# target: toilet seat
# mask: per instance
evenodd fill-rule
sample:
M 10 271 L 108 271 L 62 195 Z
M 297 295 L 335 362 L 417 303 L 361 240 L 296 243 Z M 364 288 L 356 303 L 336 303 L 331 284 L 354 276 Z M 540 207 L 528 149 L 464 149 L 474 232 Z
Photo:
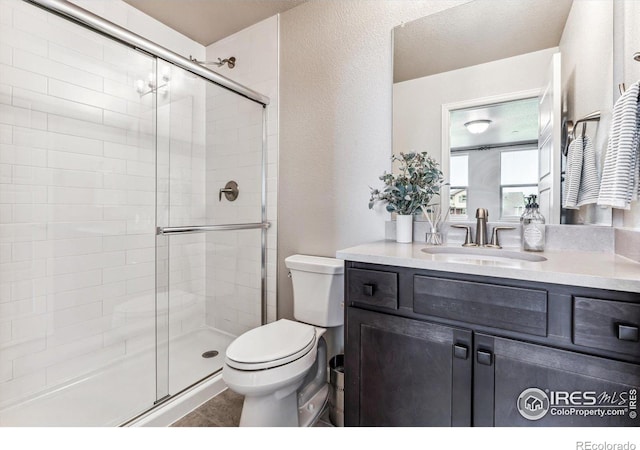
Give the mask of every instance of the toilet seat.
M 233 341 L 226 350 L 226 364 L 238 370 L 248 371 L 263 370 L 285 365 L 302 357 L 315 347 L 317 339 L 315 327 L 305 324 L 285 319 L 281 319 L 275 322 L 250 330 Z

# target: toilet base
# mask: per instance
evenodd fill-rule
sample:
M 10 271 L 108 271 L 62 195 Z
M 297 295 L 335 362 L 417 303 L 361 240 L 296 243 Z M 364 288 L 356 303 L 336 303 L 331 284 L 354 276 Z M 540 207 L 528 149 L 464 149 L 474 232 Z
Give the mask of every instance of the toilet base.
M 314 425 L 327 404 L 328 399 L 329 385 L 325 384 L 303 405 L 297 405 L 298 393 L 295 391 L 283 398 L 278 398 L 272 395 L 263 397 L 245 397 L 239 426 L 264 427 L 308 427 Z
M 295 389 L 284 397 L 274 395 L 262 396 L 258 397 L 252 396 L 245 396 L 239 426 L 244 427 L 298 427 L 297 394 Z
M 306 427 L 313 426 L 319 418 L 328 402 L 329 385 L 326 384 L 304 404 L 298 406 L 298 418 L 300 427 Z

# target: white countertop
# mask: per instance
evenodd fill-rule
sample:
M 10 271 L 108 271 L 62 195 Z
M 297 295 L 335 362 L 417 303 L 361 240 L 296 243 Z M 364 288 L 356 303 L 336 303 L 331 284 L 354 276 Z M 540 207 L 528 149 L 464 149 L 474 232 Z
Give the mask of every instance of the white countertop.
M 502 261 L 492 261 L 460 257 L 450 258 L 445 255 L 428 254 L 420 250 L 428 246 L 424 243 L 401 244 L 390 240 L 386 240 L 361 245 L 341 250 L 336 253 L 337 258 L 351 261 L 477 275 L 578 286 L 640 293 L 640 263 L 615 254 L 591 252 L 563 251 L 549 251 L 534 253 L 548 258 L 545 262 L 533 262 L 516 260 Z M 510 251 L 518 249 L 504 248 Z

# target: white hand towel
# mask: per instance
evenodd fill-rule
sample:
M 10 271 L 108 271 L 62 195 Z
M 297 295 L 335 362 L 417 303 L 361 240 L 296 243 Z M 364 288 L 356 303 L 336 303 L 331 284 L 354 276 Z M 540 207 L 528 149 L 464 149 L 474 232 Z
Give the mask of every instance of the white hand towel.
M 636 82 L 625 91 L 618 100 L 614 107 L 611 127 L 603 171 L 601 185 L 597 205 L 629 210 L 632 201 L 637 199 L 638 194 L 639 162 L 640 153 L 638 147 L 640 140 L 640 105 L 638 101 L 638 96 L 640 92 L 640 82 Z

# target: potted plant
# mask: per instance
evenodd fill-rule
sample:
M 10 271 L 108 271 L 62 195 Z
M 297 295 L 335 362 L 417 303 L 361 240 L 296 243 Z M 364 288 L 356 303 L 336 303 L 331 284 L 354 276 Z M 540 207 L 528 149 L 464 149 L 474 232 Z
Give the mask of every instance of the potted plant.
M 433 196 L 440 194 L 440 188 L 444 183 L 442 171 L 438 167 L 438 163 L 426 152 L 414 153 L 402 153 L 398 156 L 392 155 L 392 163 L 399 162 L 398 173 L 385 173 L 378 178 L 384 182 L 384 188 L 380 189 L 371 188 L 371 197 L 369 203 L 369 209 L 373 208 L 376 202 L 386 203 L 386 211 L 397 214 L 396 221 L 396 241 L 405 243 L 412 242 L 413 215 L 422 211 L 421 207 L 426 207 L 430 202 Z

